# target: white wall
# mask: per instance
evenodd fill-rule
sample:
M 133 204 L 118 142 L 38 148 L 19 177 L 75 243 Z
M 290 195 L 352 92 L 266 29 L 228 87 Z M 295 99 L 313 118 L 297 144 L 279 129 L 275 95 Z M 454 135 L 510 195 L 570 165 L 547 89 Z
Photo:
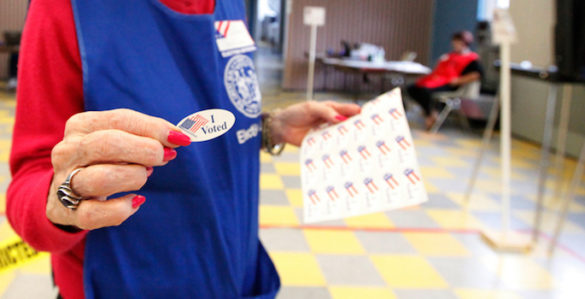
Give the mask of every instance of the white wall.
M 555 9 L 554 0 L 512 0 L 510 10 L 517 30 L 519 42 L 512 47 L 512 61 L 517 62 L 528 60 L 536 66 L 547 66 L 554 63 L 554 36 L 553 32 L 555 15 Z M 515 135 L 536 142 L 541 142 L 543 133 L 545 108 L 549 84 L 536 80 L 513 76 L 512 85 L 512 130 Z M 585 89 L 582 85 L 573 87 L 573 93 L 567 150 L 568 155 L 577 156 L 584 139 L 585 133 Z M 558 98 L 556 123 L 558 123 L 558 113 L 562 95 L 561 91 Z

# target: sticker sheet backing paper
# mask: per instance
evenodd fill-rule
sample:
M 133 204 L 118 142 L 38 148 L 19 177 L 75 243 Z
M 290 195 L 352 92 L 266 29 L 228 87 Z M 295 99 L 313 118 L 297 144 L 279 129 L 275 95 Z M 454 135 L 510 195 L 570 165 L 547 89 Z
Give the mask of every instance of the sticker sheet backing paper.
M 364 105 L 361 113 L 341 123 L 310 132 L 303 141 L 301 148 L 301 177 L 304 207 L 304 222 L 309 223 L 390 210 L 419 204 L 428 200 L 427 195 L 417 160 L 413 141 L 402 102 L 400 90 L 398 88 L 380 96 Z

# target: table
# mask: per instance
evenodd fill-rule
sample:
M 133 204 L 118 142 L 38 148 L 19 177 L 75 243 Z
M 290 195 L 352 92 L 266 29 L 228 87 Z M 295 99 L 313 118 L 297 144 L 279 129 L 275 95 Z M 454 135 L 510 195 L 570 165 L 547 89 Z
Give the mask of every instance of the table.
M 419 63 L 406 61 L 392 61 L 376 62 L 356 60 L 349 59 L 335 58 L 318 57 L 317 61 L 323 65 L 323 66 L 336 69 L 345 73 L 359 73 L 367 75 L 370 74 L 382 75 L 381 92 L 384 92 L 384 80 L 386 74 L 413 75 L 425 75 L 431 72 L 430 68 Z M 327 89 L 327 70 L 324 71 L 324 89 Z M 344 76 L 344 86 L 346 85 Z

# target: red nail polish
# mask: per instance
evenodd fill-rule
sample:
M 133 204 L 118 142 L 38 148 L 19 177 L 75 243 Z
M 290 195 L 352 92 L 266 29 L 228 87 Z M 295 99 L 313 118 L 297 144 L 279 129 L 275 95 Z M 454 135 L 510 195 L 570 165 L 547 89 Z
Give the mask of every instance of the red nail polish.
M 146 167 L 147 177 L 151 176 L 151 175 L 153 172 L 153 167 Z
M 132 208 L 135 209 L 137 208 L 145 202 L 145 197 L 140 195 L 136 195 L 132 200 Z
M 191 141 L 190 137 L 180 132 L 171 130 L 169 133 L 167 140 L 171 143 L 182 146 L 185 146 L 190 145 Z
M 344 121 L 348 118 L 342 115 L 336 115 L 335 118 L 336 120 L 340 121 Z
M 165 162 L 169 161 L 173 159 L 177 156 L 177 154 L 176 150 L 169 148 L 164 147 L 164 152 L 163 161 Z

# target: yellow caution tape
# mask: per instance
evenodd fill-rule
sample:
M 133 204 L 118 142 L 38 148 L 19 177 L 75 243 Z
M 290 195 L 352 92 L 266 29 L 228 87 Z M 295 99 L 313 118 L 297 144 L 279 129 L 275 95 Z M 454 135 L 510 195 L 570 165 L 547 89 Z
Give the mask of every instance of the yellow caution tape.
M 0 272 L 20 267 L 27 263 L 31 261 L 47 255 L 47 253 L 37 251 L 18 237 L 14 237 L 7 240 L 0 242 Z

